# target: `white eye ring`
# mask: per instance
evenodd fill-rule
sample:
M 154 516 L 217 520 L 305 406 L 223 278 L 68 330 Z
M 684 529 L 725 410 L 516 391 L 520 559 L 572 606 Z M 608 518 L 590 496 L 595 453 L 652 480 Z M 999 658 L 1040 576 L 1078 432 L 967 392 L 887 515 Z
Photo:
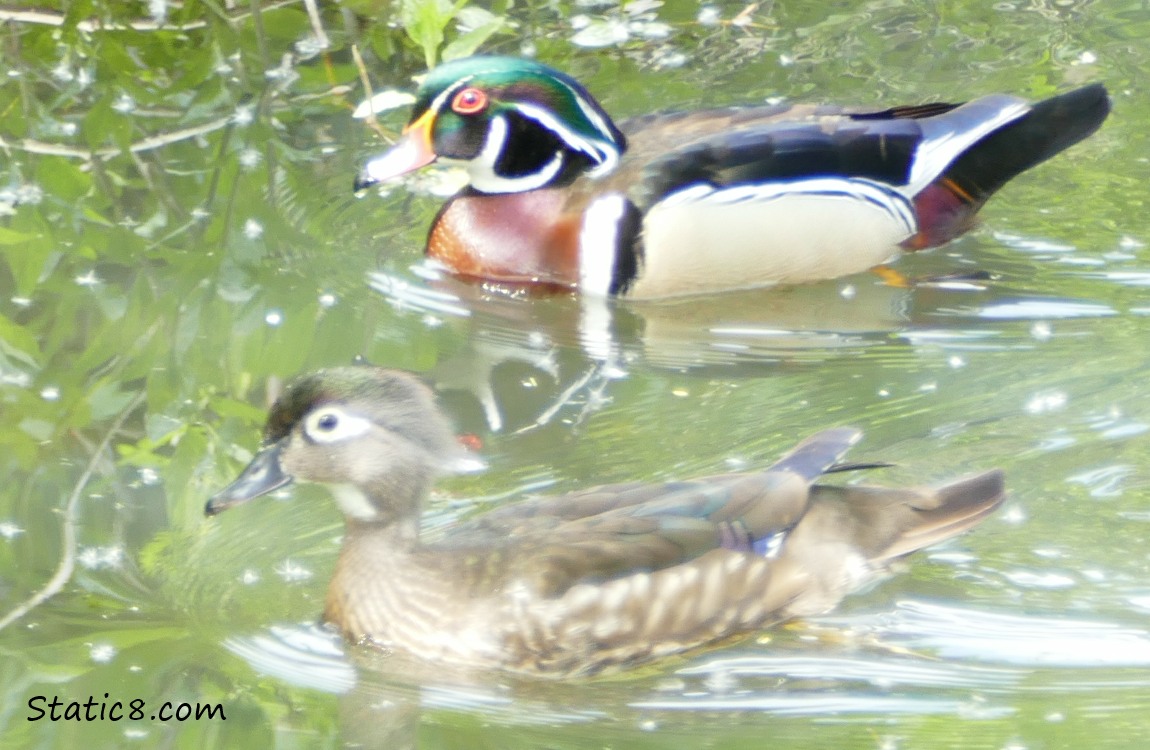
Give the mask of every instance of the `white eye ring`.
M 370 430 L 372 423 L 369 419 L 349 413 L 336 406 L 328 406 L 317 410 L 307 416 L 304 423 L 304 433 L 311 440 L 317 443 L 330 444 L 350 439 L 364 434 Z

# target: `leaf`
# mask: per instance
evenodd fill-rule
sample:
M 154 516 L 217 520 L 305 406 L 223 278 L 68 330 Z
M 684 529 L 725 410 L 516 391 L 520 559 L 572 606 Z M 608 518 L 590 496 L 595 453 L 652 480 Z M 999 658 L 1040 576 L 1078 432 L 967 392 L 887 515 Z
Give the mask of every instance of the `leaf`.
M 38 234 L 24 233 L 2 227 L 0 227 L 0 245 L 12 245 L 22 243 L 37 238 Z
M 442 60 L 450 60 L 468 56 L 473 54 L 492 36 L 505 28 L 506 24 L 505 20 L 501 18 L 496 18 L 482 25 L 475 27 L 459 36 L 445 47 L 442 53 Z
M 467 0 L 458 0 L 454 4 L 447 0 L 403 0 L 400 15 L 401 23 L 410 38 L 423 49 L 427 68 L 435 66 L 438 51 L 444 40 L 444 32 L 447 26 L 455 16 L 466 4 Z
M 29 331 L 4 316 L 0 316 L 0 349 L 8 358 L 19 361 L 32 368 L 39 369 L 39 365 L 36 358 L 40 352 L 36 337 Z

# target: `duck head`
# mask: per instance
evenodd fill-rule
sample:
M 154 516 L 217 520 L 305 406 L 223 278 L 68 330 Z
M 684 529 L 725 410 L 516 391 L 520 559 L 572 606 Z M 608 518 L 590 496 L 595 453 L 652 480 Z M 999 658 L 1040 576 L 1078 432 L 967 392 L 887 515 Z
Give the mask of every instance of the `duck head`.
M 260 450 L 236 480 L 208 501 L 205 511 L 209 516 L 297 481 L 328 484 L 346 517 L 352 521 L 386 523 L 417 516 L 423 499 L 437 475 L 454 467 L 465 453 L 456 440 L 449 423 L 436 404 L 432 390 L 407 373 L 368 366 L 357 366 L 317 371 L 290 384 L 271 409 Z
M 411 119 L 398 143 L 391 150 L 368 162 L 354 182 L 358 191 L 438 161 L 466 168 L 472 188 L 481 193 L 514 193 L 565 185 L 584 173 L 594 177 L 611 172 L 625 148 L 625 137 L 583 86 L 569 76 L 534 61 L 509 57 L 478 56 L 451 61 L 432 70 L 419 88 Z

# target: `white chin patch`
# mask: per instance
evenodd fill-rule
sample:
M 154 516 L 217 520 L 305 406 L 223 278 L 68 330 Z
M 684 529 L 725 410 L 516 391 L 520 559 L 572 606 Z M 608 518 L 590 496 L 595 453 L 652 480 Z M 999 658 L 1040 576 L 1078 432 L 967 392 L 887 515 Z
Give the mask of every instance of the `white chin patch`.
M 375 507 L 363 492 L 355 486 L 350 484 L 332 484 L 329 488 L 337 504 L 345 516 L 359 520 L 372 520 L 378 517 L 378 513 Z

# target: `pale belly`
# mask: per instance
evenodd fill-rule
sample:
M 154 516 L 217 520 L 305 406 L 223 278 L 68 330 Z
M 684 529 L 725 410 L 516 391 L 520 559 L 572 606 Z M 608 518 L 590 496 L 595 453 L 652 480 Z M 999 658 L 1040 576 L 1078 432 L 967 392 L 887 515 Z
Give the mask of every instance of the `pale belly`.
M 826 178 L 774 187 L 758 186 L 720 190 L 696 187 L 672 195 L 649 211 L 643 222 L 644 263 L 638 279 L 627 292 L 630 298 L 647 299 L 824 280 L 864 271 L 898 256 L 901 243 L 918 231 L 912 205 L 902 195 L 869 181 Z

